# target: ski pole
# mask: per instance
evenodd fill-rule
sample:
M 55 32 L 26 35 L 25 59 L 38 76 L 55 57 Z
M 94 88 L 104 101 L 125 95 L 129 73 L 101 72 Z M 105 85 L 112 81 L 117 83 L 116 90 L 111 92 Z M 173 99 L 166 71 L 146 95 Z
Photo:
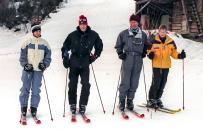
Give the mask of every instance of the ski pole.
M 146 103 L 148 101 L 147 96 L 147 92 L 146 81 L 145 72 L 144 63 L 143 65 L 143 75 L 144 81 L 145 91 L 146 99 Z
M 65 89 L 65 93 L 64 102 L 64 106 L 63 117 L 65 117 L 65 112 L 66 100 L 67 88 L 67 82 L 68 74 L 68 70 L 67 68 L 66 76 L 66 80 Z
M 183 77 L 182 75 L 183 79 L 183 111 L 185 108 L 185 89 L 184 84 L 185 86 L 184 77 L 184 58 L 183 61 Z
M 113 115 L 114 115 L 115 107 L 117 96 L 119 88 L 120 81 L 121 77 L 122 65 L 121 65 L 119 77 L 117 86 L 115 98 L 114 103 L 112 114 Z
M 148 97 L 147 92 L 146 80 L 145 73 L 144 62 L 143 64 L 143 76 L 144 80 L 145 92 L 146 98 L 146 102 L 148 102 L 147 95 Z M 147 106 L 147 110 L 149 113 L 149 108 Z
M 52 122 L 53 120 L 50 104 L 48 94 L 45 80 L 44 75 L 42 75 L 45 87 L 46 94 L 49 108 L 51 119 Z
M 94 69 L 92 64 L 91 62 L 91 66 L 94 78 L 97 89 L 99 96 L 100 100 L 103 110 L 103 111 L 105 115 L 105 111 L 103 103 L 101 97 L 100 93 L 97 82 L 96 77 L 94 71 Z

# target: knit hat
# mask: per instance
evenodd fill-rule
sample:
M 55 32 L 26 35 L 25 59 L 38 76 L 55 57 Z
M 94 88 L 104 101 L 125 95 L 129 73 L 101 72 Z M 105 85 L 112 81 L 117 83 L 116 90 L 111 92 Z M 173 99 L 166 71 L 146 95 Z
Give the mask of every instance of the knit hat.
M 88 24 L 87 19 L 84 15 L 80 15 L 82 16 L 79 16 L 79 25 L 84 24 L 88 25 L 86 24 Z
M 35 23 L 31 25 L 31 29 L 32 33 L 39 30 L 41 31 L 41 26 L 39 24 L 35 24 Z
M 138 15 L 132 14 L 130 17 L 129 21 L 138 21 L 136 22 L 140 23 L 140 16 Z

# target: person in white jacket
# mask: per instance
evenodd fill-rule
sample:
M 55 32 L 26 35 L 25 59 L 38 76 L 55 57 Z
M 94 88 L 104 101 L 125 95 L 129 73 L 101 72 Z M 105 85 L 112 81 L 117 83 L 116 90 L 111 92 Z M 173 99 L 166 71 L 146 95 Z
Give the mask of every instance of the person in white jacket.
M 31 103 L 30 107 L 32 116 L 35 117 L 37 112 L 37 110 L 40 100 L 40 90 L 43 72 L 50 65 L 51 59 L 51 50 L 49 45 L 47 41 L 42 38 L 41 37 L 41 29 L 40 25 L 36 24 L 33 24 L 31 29 L 32 31 L 32 36 L 23 42 L 21 49 L 20 56 L 20 63 L 23 68 L 22 77 L 21 79 L 23 83 L 22 87 L 20 91 L 21 91 L 19 98 L 21 107 L 21 119 L 22 117 L 26 118 L 27 109 L 28 105 L 28 101 L 30 92 L 30 88 L 32 90 L 31 99 Z

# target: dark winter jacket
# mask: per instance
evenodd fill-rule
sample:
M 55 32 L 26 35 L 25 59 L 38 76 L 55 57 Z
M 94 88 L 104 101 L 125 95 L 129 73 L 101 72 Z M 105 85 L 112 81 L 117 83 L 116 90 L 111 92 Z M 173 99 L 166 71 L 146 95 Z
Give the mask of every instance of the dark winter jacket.
M 68 36 L 63 44 L 63 46 L 61 50 L 62 52 L 62 58 L 70 60 L 70 67 L 80 67 L 78 68 L 88 67 L 90 63 L 90 54 L 93 48 L 95 49 L 93 54 L 94 54 L 98 57 L 99 57 L 103 49 L 103 45 L 102 41 L 97 33 L 94 31 L 88 26 L 87 30 L 84 32 L 81 31 L 79 27 L 77 27 L 77 29 L 68 35 Z M 71 55 L 69 59 L 69 51 L 71 51 Z

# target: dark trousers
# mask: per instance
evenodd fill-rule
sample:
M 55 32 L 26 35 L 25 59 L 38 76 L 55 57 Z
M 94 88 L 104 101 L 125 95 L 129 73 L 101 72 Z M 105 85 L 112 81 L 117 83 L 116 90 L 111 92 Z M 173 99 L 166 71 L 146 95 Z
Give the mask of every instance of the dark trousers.
M 91 86 L 89 82 L 89 67 L 83 68 L 72 68 L 71 66 L 69 76 L 69 93 L 68 91 L 69 99 L 69 103 L 70 105 L 78 103 L 77 102 L 77 90 L 78 78 L 80 75 L 81 81 L 82 86 L 81 91 L 79 105 L 87 105 L 90 92 L 90 86 Z
M 157 68 L 153 68 L 153 73 L 152 82 L 149 92 L 149 99 L 153 99 L 155 100 L 160 99 L 162 95 L 166 84 L 169 71 L 169 69 L 163 69 Z

